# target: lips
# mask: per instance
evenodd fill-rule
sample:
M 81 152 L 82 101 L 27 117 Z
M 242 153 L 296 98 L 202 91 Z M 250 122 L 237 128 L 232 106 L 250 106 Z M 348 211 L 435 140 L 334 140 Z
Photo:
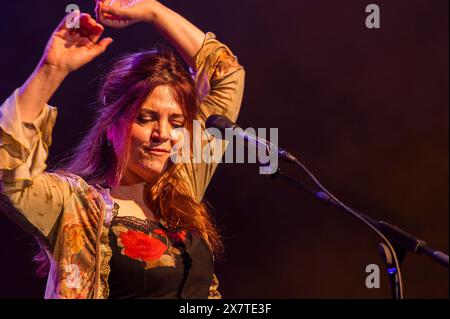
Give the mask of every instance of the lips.
M 161 154 L 161 155 L 165 154 L 170 153 L 170 151 L 166 149 L 160 147 L 156 147 L 154 148 L 144 148 L 146 152 L 154 154 Z

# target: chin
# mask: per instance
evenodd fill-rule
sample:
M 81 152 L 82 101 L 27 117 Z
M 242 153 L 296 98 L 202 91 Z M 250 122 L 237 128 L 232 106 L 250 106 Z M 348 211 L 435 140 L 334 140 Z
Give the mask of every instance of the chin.
M 163 162 L 165 163 L 156 162 L 148 163 L 140 163 L 139 168 L 139 175 L 146 181 L 152 181 L 156 178 L 158 177 L 166 171 L 168 165 L 168 161 Z

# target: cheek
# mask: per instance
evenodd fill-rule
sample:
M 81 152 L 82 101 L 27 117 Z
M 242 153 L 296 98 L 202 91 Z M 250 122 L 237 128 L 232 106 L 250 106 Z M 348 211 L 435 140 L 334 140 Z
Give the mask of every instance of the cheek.
M 148 143 L 150 135 L 151 135 L 151 129 L 149 128 L 145 128 L 135 123 L 132 126 L 130 134 L 130 141 L 132 148 L 138 147 L 143 144 Z
M 133 124 L 130 134 L 129 147 L 129 163 L 132 167 L 138 165 L 138 163 L 145 159 L 144 152 L 143 154 L 142 147 L 143 145 L 148 144 L 149 129 L 146 129 L 136 124 Z

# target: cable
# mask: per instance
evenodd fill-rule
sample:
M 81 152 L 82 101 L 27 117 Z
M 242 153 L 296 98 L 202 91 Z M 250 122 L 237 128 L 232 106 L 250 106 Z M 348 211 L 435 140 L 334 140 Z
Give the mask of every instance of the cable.
M 398 282 L 399 290 L 399 298 L 403 300 L 403 285 L 400 266 L 397 256 L 396 252 L 391 243 L 380 231 L 363 217 L 362 218 L 361 214 L 343 203 L 335 196 L 324 187 L 318 180 L 299 160 L 295 158 L 294 162 L 301 167 L 321 190 L 323 192 L 331 198 L 347 211 L 351 213 L 355 217 L 360 220 L 367 225 L 379 235 L 390 249 L 393 256 L 394 260 L 397 270 L 399 283 Z

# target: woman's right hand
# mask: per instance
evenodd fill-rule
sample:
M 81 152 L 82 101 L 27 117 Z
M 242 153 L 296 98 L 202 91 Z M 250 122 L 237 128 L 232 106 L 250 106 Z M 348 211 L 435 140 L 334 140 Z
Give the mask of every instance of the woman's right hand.
M 50 66 L 67 73 L 71 72 L 83 66 L 105 51 L 107 47 L 114 41 L 110 38 L 105 38 L 99 41 L 99 39 L 104 30 L 103 26 L 95 21 L 89 14 L 82 13 L 77 17 L 79 20 L 78 27 L 69 28 L 66 22 L 70 18 L 70 14 L 66 16 L 53 33 L 48 42 L 41 62 L 45 65 Z M 77 25 L 76 20 L 73 26 Z
M 19 110 L 21 115 L 22 121 L 31 122 L 39 115 L 43 108 L 68 74 L 86 64 L 105 51 L 108 46 L 112 42 L 112 38 L 105 38 L 99 41 L 99 39 L 104 30 L 103 26 L 99 24 L 87 14 L 80 14 L 78 18 L 79 20 L 79 28 L 69 28 L 66 22 L 71 17 L 69 13 L 63 20 L 50 37 L 41 60 L 37 67 L 27 80 L 21 87 L 19 91 Z M 75 20 L 74 26 L 77 24 Z

